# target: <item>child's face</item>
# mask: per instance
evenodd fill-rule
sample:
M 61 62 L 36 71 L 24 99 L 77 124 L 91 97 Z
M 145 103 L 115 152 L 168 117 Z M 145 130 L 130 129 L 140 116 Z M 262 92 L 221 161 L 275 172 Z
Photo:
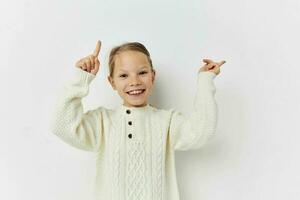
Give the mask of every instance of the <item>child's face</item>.
M 117 90 L 119 95 L 124 100 L 123 105 L 130 107 L 138 107 L 147 105 L 147 100 L 150 95 L 152 91 L 155 75 L 155 71 L 152 71 L 146 55 L 140 52 L 134 51 L 126 51 L 119 54 L 115 56 L 115 66 L 114 71 L 113 78 L 109 76 L 108 79 L 114 90 Z M 136 95 L 127 93 L 132 90 L 137 90 L 139 89 L 143 89 L 143 93 Z

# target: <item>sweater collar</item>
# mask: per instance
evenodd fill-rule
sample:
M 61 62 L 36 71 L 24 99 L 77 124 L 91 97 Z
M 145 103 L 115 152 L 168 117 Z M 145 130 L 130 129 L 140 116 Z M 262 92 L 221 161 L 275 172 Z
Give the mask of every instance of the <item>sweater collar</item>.
M 152 106 L 148 103 L 144 106 L 140 107 L 129 107 L 122 104 L 117 107 L 117 109 L 120 113 L 125 115 L 136 114 L 141 114 L 146 112 L 151 109 Z

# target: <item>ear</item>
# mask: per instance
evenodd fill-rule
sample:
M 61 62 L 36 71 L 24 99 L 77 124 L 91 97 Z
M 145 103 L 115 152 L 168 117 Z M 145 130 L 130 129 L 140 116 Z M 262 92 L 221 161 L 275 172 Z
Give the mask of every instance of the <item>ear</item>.
M 114 90 L 116 90 L 116 88 L 113 78 L 110 76 L 107 77 L 109 82 Z
M 156 72 L 153 68 L 152 73 L 152 83 L 153 85 L 155 78 Z

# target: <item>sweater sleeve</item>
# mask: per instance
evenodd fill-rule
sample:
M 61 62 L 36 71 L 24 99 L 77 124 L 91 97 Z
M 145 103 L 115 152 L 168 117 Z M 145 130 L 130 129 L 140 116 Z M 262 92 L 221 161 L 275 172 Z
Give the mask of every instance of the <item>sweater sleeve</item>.
M 51 120 L 50 125 L 51 132 L 55 134 L 65 142 L 76 148 L 83 150 L 96 152 L 99 147 L 101 141 L 102 133 L 102 115 L 103 107 L 98 107 L 97 109 L 86 111 L 88 112 L 84 113 L 83 112 L 82 98 L 88 94 L 89 90 L 89 85 L 96 76 L 78 68 L 75 68 L 74 75 L 64 86 L 62 92 L 59 96 L 57 101 L 55 105 Z
M 208 71 L 198 72 L 197 86 L 196 95 L 193 104 L 193 111 L 189 117 L 185 117 L 181 112 L 174 110 L 172 112 L 170 127 L 170 141 L 172 146 L 174 150 L 179 150 L 183 151 L 197 149 L 201 147 L 214 135 L 216 127 L 217 121 L 217 105 L 214 97 L 216 89 L 213 81 L 217 74 Z

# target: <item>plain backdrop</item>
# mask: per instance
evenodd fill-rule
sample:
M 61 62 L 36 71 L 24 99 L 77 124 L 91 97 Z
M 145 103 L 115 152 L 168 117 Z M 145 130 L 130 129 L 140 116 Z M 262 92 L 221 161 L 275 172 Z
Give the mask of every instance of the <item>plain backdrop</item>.
M 296 200 L 300 198 L 300 169 L 299 89 L 299 68 L 300 2 L 296 0 L 231 0 L 223 1 L 211 0 L 143 1 L 139 0 L 121 1 L 87 0 L 83 1 L 73 0 L 58 1 L 16 0 L 6 1 L 0 0 L 0 78 L 1 104 L 0 173 L 0 199 L 7 200 L 92 200 L 92 189 L 95 173 L 95 161 L 93 153 L 76 149 L 63 142 L 49 131 L 50 115 L 60 90 L 72 74 L 75 62 L 93 51 L 97 40 L 102 40 L 102 47 L 99 58 L 102 66 L 91 84 L 88 96 L 82 100 L 85 111 L 101 105 L 112 108 L 122 103 L 121 99 L 108 83 L 108 58 L 111 48 L 124 42 L 138 41 L 144 44 L 150 52 L 157 75 L 154 89 L 149 101 L 153 106 L 166 109 L 175 108 L 187 115 L 193 110 L 192 103 L 195 95 L 197 70 L 203 65 L 202 58 L 209 58 L 215 61 L 227 60 L 214 82 L 217 89 L 215 97 L 218 104 L 218 124 L 215 138 L 198 150 L 182 152 L 176 152 L 176 166 L 179 188 L 182 199 L 189 200 L 197 199 L 206 200 L 280 200 L 284 199 Z

